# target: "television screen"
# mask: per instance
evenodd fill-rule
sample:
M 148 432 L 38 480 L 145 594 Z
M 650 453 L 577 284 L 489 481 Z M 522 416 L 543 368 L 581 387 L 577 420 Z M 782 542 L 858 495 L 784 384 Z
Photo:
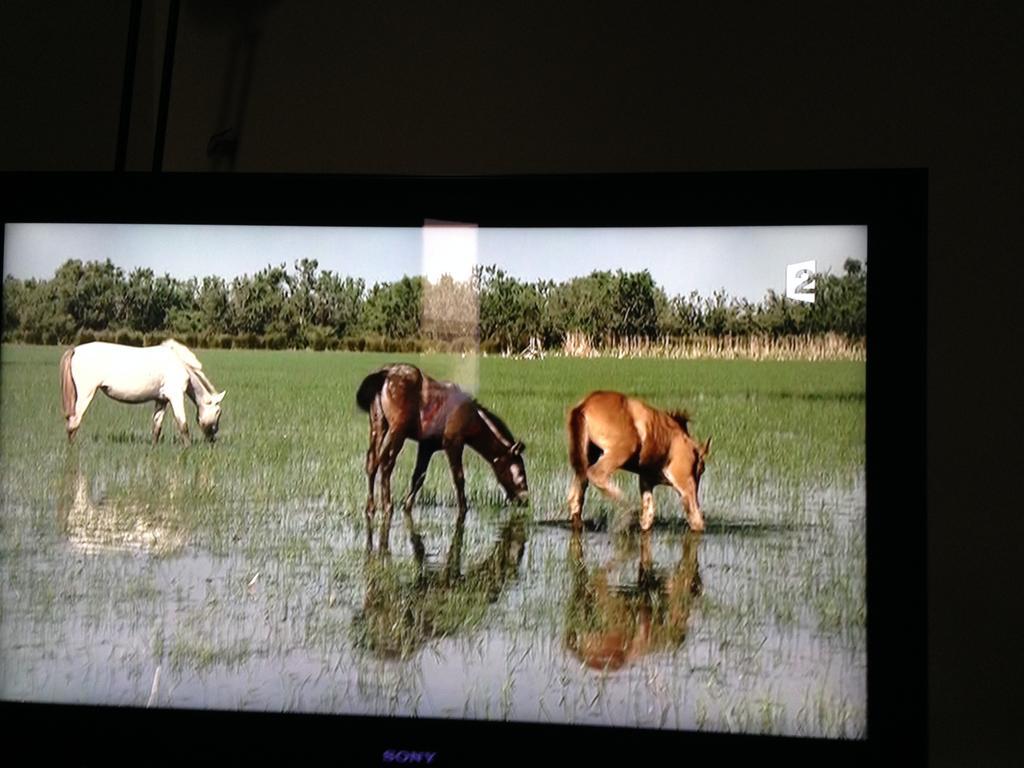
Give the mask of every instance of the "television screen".
M 440 733 L 646 736 L 680 743 L 842 745 L 859 757 L 890 724 L 878 719 L 871 675 L 891 662 L 875 651 L 885 600 L 868 593 L 869 573 L 886 567 L 887 550 L 867 546 L 881 507 L 869 506 L 869 410 L 884 403 L 869 382 L 881 317 L 895 308 L 869 299 L 869 277 L 892 269 L 865 209 L 767 208 L 723 201 L 675 210 L 665 177 L 645 188 L 659 203 L 586 206 L 588 191 L 558 211 L 519 201 L 499 185 L 449 181 L 423 195 L 406 192 L 392 208 L 380 197 L 333 209 L 292 179 L 292 199 L 263 178 L 279 205 L 224 203 L 185 210 L 161 187 L 145 210 L 113 179 L 103 207 L 63 205 L 3 220 L 3 346 L 0 355 L 0 611 L 0 700 L 53 706 L 32 712 L 145 713 L 241 713 L 243 723 L 303 721 L 388 732 L 365 751 L 373 763 L 455 761 L 449 737 L 402 739 L 402 727 L 442 722 Z M 921 685 L 909 665 L 904 686 Z M 369 194 L 388 186 L 363 180 Z

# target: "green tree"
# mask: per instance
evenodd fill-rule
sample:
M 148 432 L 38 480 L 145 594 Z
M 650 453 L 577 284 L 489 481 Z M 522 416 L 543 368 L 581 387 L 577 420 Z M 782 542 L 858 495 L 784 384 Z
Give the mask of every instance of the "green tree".
M 422 277 L 410 277 L 406 276 L 392 283 L 376 283 L 366 299 L 364 319 L 367 330 L 393 340 L 405 340 L 417 338 L 419 334 L 422 309 L 423 281 Z
M 199 316 L 199 327 L 202 332 L 220 334 L 234 332 L 228 288 L 223 278 L 216 276 L 209 276 L 203 278 L 198 287 L 196 298 L 197 311 Z

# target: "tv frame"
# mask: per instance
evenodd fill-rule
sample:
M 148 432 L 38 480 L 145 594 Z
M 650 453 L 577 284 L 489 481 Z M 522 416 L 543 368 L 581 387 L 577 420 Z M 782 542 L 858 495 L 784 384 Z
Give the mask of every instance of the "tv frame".
M 394 765 L 398 750 L 435 754 L 431 765 L 519 764 L 570 758 L 576 764 L 642 760 L 784 760 L 787 765 L 863 765 L 880 758 L 923 765 L 927 754 L 926 679 L 925 330 L 927 170 L 871 170 L 440 177 L 221 174 L 0 174 L 1 223 L 30 222 L 380 226 L 422 226 L 426 220 L 474 223 L 483 226 L 715 226 L 856 224 L 868 227 L 868 295 L 866 456 L 868 647 L 866 739 L 846 740 L 491 721 L 126 708 L 0 701 L 0 716 L 12 735 L 5 753 L 32 760 L 70 759 L 73 764 L 328 762 L 349 765 Z

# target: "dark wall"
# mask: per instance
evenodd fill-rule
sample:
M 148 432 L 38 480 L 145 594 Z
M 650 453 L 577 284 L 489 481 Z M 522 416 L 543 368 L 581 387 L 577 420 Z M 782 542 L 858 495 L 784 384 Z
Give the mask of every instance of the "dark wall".
M 1021 709 L 1014 652 L 1024 646 L 1014 615 L 1022 599 L 1013 556 L 1021 547 L 1021 502 L 1007 495 L 1010 457 L 1019 455 L 1021 418 L 1018 292 L 1022 195 L 1022 4 L 845 3 L 826 10 L 823 3 L 679 3 L 669 6 L 552 2 L 485 10 L 486 3 L 183 2 L 181 12 L 164 165 L 167 170 L 447 173 L 923 167 L 929 168 L 929 634 L 931 759 L 934 765 L 1005 764 L 1015 752 L 1012 738 Z M 116 147 L 129 2 L 41 4 L 7 1 L 0 11 L 0 170 L 111 170 Z M 127 167 L 150 168 L 168 3 L 144 4 Z M 900 424 L 892 424 L 891 440 L 901 440 Z

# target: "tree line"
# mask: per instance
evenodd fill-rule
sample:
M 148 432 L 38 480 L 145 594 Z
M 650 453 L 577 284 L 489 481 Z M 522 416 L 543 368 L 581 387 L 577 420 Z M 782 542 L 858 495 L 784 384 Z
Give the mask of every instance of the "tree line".
M 862 340 L 866 332 L 866 267 L 859 261 L 848 259 L 841 275 L 818 274 L 815 304 L 794 302 L 770 290 L 759 303 L 733 297 L 721 290 L 709 295 L 668 295 L 647 271 L 599 271 L 562 281 L 521 281 L 495 266 L 477 267 L 469 281 L 461 282 L 446 276 L 433 283 L 417 275 L 367 286 L 363 280 L 320 269 L 317 260 L 299 259 L 291 270 L 280 264 L 228 280 L 215 276 L 180 280 L 142 267 L 127 272 L 110 262 L 67 260 L 50 279 L 18 279 L 8 275 L 3 282 L 3 340 L 60 345 L 97 339 L 144 345 L 172 335 L 195 347 L 335 348 L 404 351 L 427 349 L 458 350 L 479 347 L 485 351 L 519 351 L 530 345 L 557 350 L 570 335 L 582 335 L 597 345 L 628 339 L 656 340 L 711 337 L 840 335 L 851 340 Z

